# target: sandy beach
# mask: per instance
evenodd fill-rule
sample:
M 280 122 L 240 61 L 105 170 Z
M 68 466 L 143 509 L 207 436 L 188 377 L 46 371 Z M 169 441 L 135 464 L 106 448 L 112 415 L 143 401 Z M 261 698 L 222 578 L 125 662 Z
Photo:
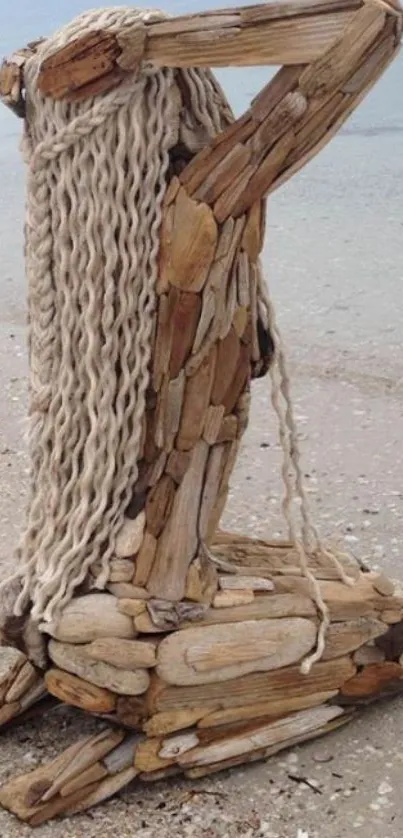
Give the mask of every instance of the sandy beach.
M 337 139 L 270 202 L 265 257 L 266 273 L 288 350 L 308 495 L 320 533 L 394 577 L 403 579 L 402 518 L 403 382 L 401 325 L 403 306 L 402 134 L 401 82 L 403 58 L 399 59 Z M 260 838 L 400 838 L 403 815 L 403 701 L 398 699 L 368 709 L 346 729 L 270 760 L 202 781 L 173 781 L 150 786 L 132 786 L 115 799 L 89 813 L 41 827 L 34 833 L 40 838 L 96 838 L 126 838 L 249 836 Z M 25 438 L 27 391 L 25 295 L 22 247 L 24 173 L 18 150 L 19 125 L 12 115 L 0 115 L 0 390 L 0 568 L 3 575 L 13 566 L 13 552 L 23 525 L 28 467 Z M 252 419 L 234 480 L 224 523 L 233 528 L 268 537 L 284 534 L 281 512 L 280 454 L 276 424 L 270 404 L 269 381 L 254 384 Z M 58 707 L 46 718 L 46 729 L 42 717 L 1 734 L 0 782 L 12 774 L 34 768 L 98 725 L 73 711 Z M 32 831 L 0 810 L 0 834 L 7 838 L 26 838 Z M 251 71 L 233 102 L 239 110 L 264 81 L 260 71 Z M 221 74 L 229 93 L 237 87 L 235 74 Z

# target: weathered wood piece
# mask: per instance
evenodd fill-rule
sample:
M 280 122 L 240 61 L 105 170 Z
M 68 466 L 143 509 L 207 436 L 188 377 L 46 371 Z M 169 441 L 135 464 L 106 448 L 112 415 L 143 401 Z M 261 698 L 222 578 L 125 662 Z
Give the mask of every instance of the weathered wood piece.
M 228 681 L 184 687 L 169 686 L 162 681 L 152 683 L 150 694 L 150 712 L 171 711 L 203 706 L 215 710 L 221 707 L 239 707 L 263 701 L 279 700 L 285 695 L 292 697 L 327 691 L 337 690 L 355 675 L 356 667 L 348 656 L 334 660 L 315 664 L 309 675 L 302 675 L 299 666 L 293 666 L 267 672 L 250 674 Z
M 101 593 L 95 593 L 74 598 L 65 608 L 59 620 L 55 622 L 43 624 L 42 630 L 61 642 L 83 644 L 104 637 L 132 638 L 134 634 L 132 622 L 118 610 L 118 601 L 113 595 Z
M 180 187 L 173 206 L 165 217 L 161 232 L 160 271 L 160 283 L 178 287 L 181 291 L 196 292 L 200 291 L 203 287 L 213 260 L 217 241 L 217 226 L 213 213 L 205 204 L 199 203 L 189 198 L 184 188 Z
M 210 765 L 216 762 L 228 759 L 232 757 L 251 752 L 260 748 L 272 747 L 299 735 L 307 733 L 340 716 L 344 711 L 338 706 L 328 706 L 301 711 L 276 722 L 261 726 L 257 725 L 246 731 L 228 738 L 227 740 L 200 746 L 178 757 L 179 764 L 183 766 Z
M 261 4 L 261 14 L 254 19 L 248 8 L 189 16 L 170 21 L 152 23 L 124 38 L 104 32 L 94 33 L 68 45 L 44 62 L 39 79 L 39 87 L 43 93 L 59 98 L 67 97 L 73 99 L 105 91 L 119 82 L 124 74 L 121 64 L 127 67 L 127 56 L 130 55 L 130 70 L 142 57 L 162 66 L 184 67 L 271 64 L 297 64 L 312 61 L 337 41 L 361 4 L 357 0 L 333 2 L 322 3 L 321 14 L 316 16 L 317 4 L 274 4 L 273 10 L 266 4 Z
M 73 644 L 61 643 L 51 639 L 49 646 L 49 654 L 52 660 L 59 668 L 78 676 L 92 684 L 109 689 L 113 692 L 122 695 L 140 695 L 147 691 L 149 684 L 149 676 L 145 669 L 125 670 L 104 662 L 93 659 L 86 654 L 85 650 Z
M 218 591 L 216 595 L 214 596 L 212 604 L 214 608 L 230 608 L 241 605 L 247 605 L 253 603 L 255 598 L 253 591 L 247 589 L 234 590 Z
M 176 493 L 170 517 L 162 535 L 159 540 L 152 570 L 147 585 L 148 589 L 154 596 L 178 601 L 183 597 L 186 581 L 186 575 L 189 565 L 197 550 L 198 542 L 198 521 L 200 500 L 204 470 L 208 455 L 208 445 L 201 439 L 194 447 L 189 467 Z
M 116 555 L 120 558 L 124 558 L 136 555 L 140 548 L 142 543 L 146 519 L 144 512 L 140 512 L 138 516 L 134 520 L 127 518 L 124 523 L 122 528 L 117 537 L 115 549 Z
M 213 683 L 233 679 L 251 672 L 264 671 L 285 667 L 299 660 L 311 650 L 315 641 L 316 627 L 312 621 L 300 619 L 278 620 L 247 621 L 209 628 L 195 628 L 183 630 L 164 639 L 159 646 L 157 656 L 157 673 L 162 680 L 171 685 L 193 685 Z
M 289 0 L 168 19 L 156 12 L 127 31 L 96 31 L 47 58 L 39 75 L 39 88 L 47 95 L 74 101 L 108 91 L 135 70 L 142 60 L 173 67 L 261 63 L 287 63 L 251 104 L 249 111 L 210 142 L 198 140 L 199 154 L 185 140 L 172 149 L 160 236 L 156 315 L 137 478 L 111 563 L 107 593 L 80 594 L 65 608 L 59 621 L 40 626 L 52 638 L 47 647 L 54 666 L 44 679 L 49 693 L 74 706 L 142 731 L 137 735 L 109 730 L 76 745 L 49 766 L 0 789 L 0 802 L 34 826 L 59 813 L 79 812 L 115 793 L 135 777 L 148 782 L 182 771 L 192 778 L 267 756 L 345 723 L 360 704 L 403 689 L 403 596 L 383 575 L 362 572 L 354 561 L 339 557 L 355 584 L 344 586 L 329 556 L 316 554 L 309 561 L 331 615 L 323 659 L 303 676 L 300 663 L 315 647 L 320 614 L 293 545 L 214 533 L 225 503 L 229 480 L 248 418 L 250 379 L 266 372 L 271 359 L 269 320 L 259 273 L 265 210 L 261 200 L 298 170 L 331 137 L 395 55 L 401 35 L 402 12 L 383 0 Z M 11 649 L 0 655 L 0 723 L 6 723 L 43 693 L 42 677 L 22 653 Z M 22 53 L 0 69 L 0 96 L 22 116 L 25 111 L 23 67 L 26 56 Z M 186 82 L 177 70 L 175 91 L 186 105 Z M 93 579 L 86 580 L 82 590 L 90 591 Z
M 93 642 L 85 647 L 85 653 L 92 659 L 104 662 L 125 670 L 135 671 L 142 668 L 151 668 L 156 665 L 156 648 L 154 643 L 144 640 L 130 640 L 126 641 L 121 639 L 117 642 L 115 638 L 104 638 Z
M 116 703 L 116 696 L 109 690 L 98 687 L 78 677 L 59 669 L 49 669 L 45 676 L 45 682 L 47 690 L 50 694 L 55 696 L 65 703 L 79 708 L 91 713 L 101 714 L 106 713 L 110 713 L 115 709 Z

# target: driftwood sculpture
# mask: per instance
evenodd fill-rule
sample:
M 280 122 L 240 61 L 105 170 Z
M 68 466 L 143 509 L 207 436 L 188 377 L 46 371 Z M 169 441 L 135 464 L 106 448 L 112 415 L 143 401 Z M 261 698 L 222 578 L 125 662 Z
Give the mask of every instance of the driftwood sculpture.
M 265 198 L 310 159 L 338 129 L 395 56 L 400 44 L 402 14 L 398 7 L 382 0 L 302 0 L 253 6 L 170 19 L 159 13 L 120 9 L 86 14 L 55 36 L 30 45 L 3 64 L 0 80 L 2 100 L 24 119 L 24 147 L 28 168 L 26 247 L 29 307 L 31 497 L 15 575 L 1 586 L 0 723 L 7 724 L 46 694 L 105 719 L 104 732 L 72 746 L 52 763 L 8 783 L 0 791 L 0 803 L 33 826 L 61 813 L 75 813 L 109 797 L 134 779 L 153 780 L 180 772 L 195 777 L 266 756 L 344 724 L 362 703 L 402 688 L 403 598 L 392 582 L 323 547 L 311 522 L 302 483 L 284 352 L 258 263 L 264 235 Z M 284 453 L 285 509 L 291 541 L 273 544 L 218 530 L 231 475 L 248 418 L 251 379 L 270 372 Z M 285 65 L 236 122 L 215 79 L 205 66 Z M 301 533 L 296 522 L 294 496 L 302 512 Z

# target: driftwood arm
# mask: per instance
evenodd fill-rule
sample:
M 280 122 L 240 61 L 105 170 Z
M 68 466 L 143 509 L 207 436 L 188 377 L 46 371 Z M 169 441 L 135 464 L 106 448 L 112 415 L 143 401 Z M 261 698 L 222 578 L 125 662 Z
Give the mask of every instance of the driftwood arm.
M 283 67 L 255 99 L 246 113 L 218 137 L 191 162 L 180 177 L 189 195 L 212 206 L 217 220 L 221 223 L 230 217 L 237 218 L 248 210 L 257 201 L 275 190 L 311 159 L 337 132 L 394 58 L 400 47 L 402 16 L 396 7 L 376 0 L 364 0 L 354 11 L 341 36 L 312 62 Z
M 285 65 L 260 93 L 246 113 L 194 159 L 180 176 L 189 195 L 212 206 L 219 222 L 242 214 L 259 199 L 273 191 L 313 157 L 337 131 L 386 68 L 399 49 L 402 27 L 402 11 L 394 0 L 299 0 L 295 2 L 269 3 L 165 19 L 155 16 L 122 33 L 98 31 L 71 43 L 44 61 L 38 81 L 41 92 L 54 98 L 81 99 L 111 89 L 144 59 L 159 65 L 177 67 L 208 66 Z M 2 66 L 0 74 L 0 93 L 5 103 L 23 116 L 23 63 L 29 51 L 23 50 Z

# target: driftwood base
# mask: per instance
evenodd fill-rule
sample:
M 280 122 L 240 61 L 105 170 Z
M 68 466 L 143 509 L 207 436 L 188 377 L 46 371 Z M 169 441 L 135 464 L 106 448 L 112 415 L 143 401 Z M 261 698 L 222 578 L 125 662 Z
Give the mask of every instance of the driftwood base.
M 300 664 L 315 645 L 318 617 L 308 582 L 299 571 L 294 550 L 287 544 L 275 544 L 222 533 L 214 545 L 216 589 L 211 585 L 210 602 L 198 590 L 195 574 L 187 592 L 190 598 L 179 603 L 117 596 L 120 589 L 113 594 L 89 594 L 75 599 L 53 631 L 48 647 L 50 666 L 44 677 L 48 692 L 65 702 L 104 718 L 107 724 L 104 732 L 76 743 L 51 763 L 5 784 L 0 791 L 0 804 L 34 827 L 56 815 L 80 812 L 115 794 L 134 779 L 150 781 L 180 773 L 196 778 L 244 763 L 269 757 L 279 751 L 325 733 L 349 721 L 362 704 L 403 690 L 403 601 L 394 584 L 381 575 L 364 570 L 347 558 L 343 564 L 355 583 L 349 587 L 339 581 L 329 558 L 311 562 L 332 618 L 323 659 L 304 676 Z M 18 651 L 3 648 L 2 722 L 6 722 L 43 694 L 43 680 Z M 99 598 L 117 599 L 116 619 L 111 612 Z M 130 638 L 127 620 L 137 627 Z

